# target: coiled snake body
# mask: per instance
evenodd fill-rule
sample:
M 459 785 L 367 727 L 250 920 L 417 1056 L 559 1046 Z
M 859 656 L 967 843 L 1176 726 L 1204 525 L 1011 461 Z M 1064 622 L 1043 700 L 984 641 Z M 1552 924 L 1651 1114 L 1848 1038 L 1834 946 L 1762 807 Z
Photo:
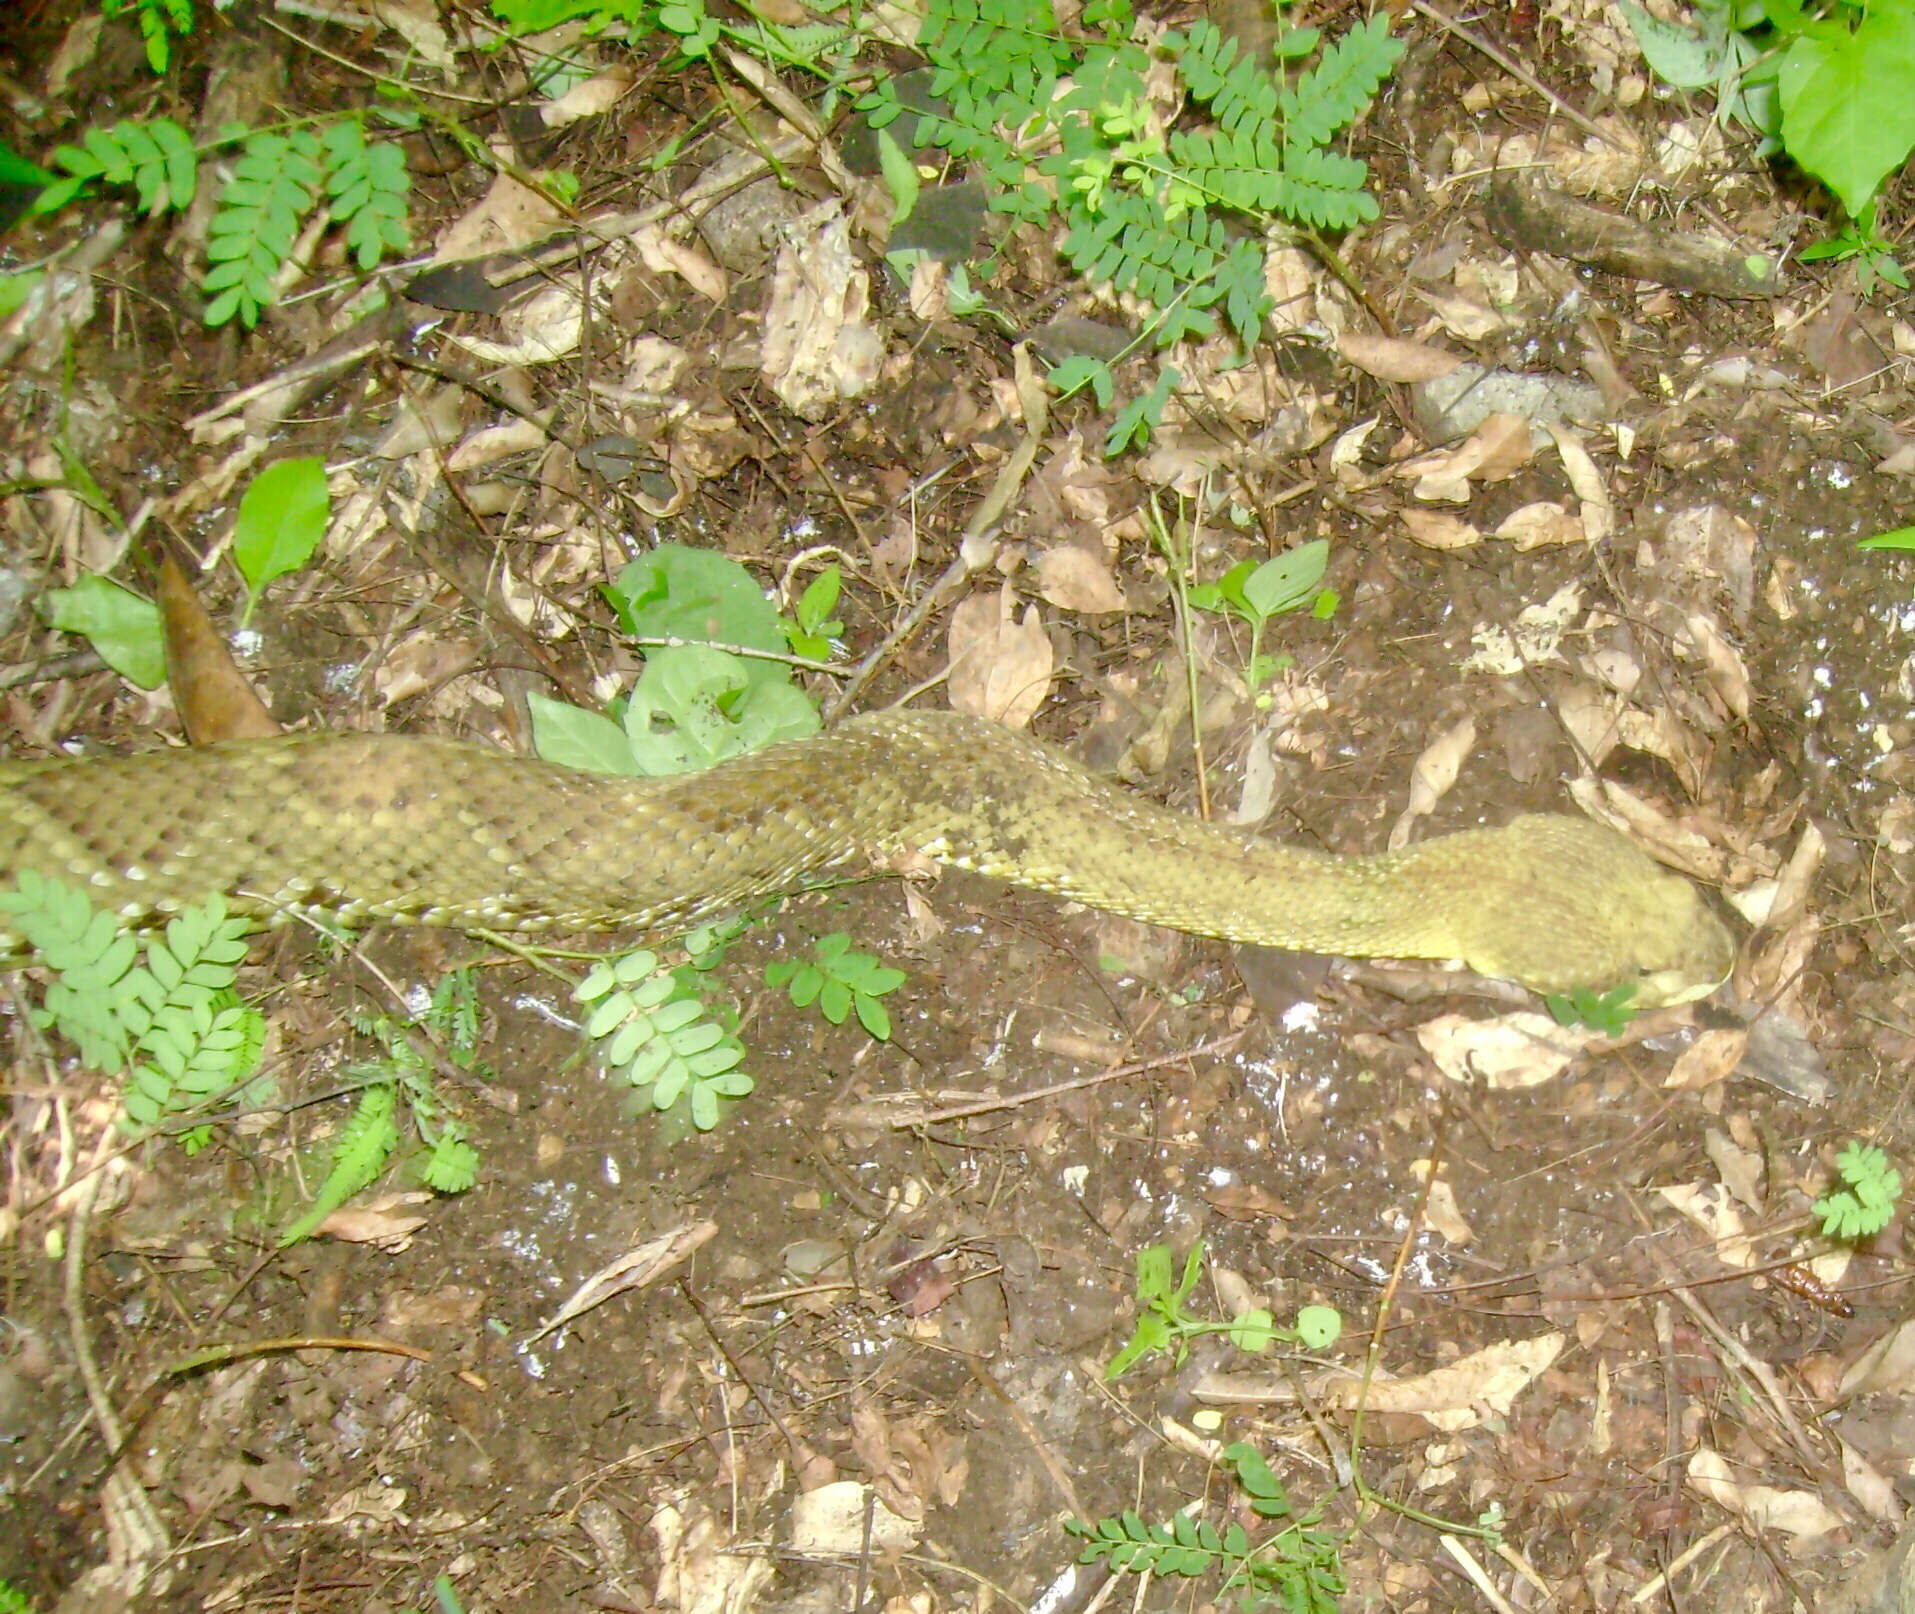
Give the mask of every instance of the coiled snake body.
M 1727 934 L 1695 890 L 1610 831 L 1574 818 L 1535 815 L 1376 856 L 1336 859 L 1174 813 L 1097 779 L 1048 749 L 993 724 L 943 712 L 880 713 L 689 776 L 638 780 L 577 771 L 451 740 L 328 733 L 99 759 L 0 763 L 0 883 L 29 870 L 74 881 L 130 921 L 147 922 L 216 894 L 270 923 L 302 911 L 350 923 L 378 920 L 510 931 L 664 928 L 828 878 L 860 862 L 913 852 L 1142 920 L 1223 939 L 1347 955 L 1450 958 L 1546 992 L 1637 981 L 1642 1004 L 1701 997 L 1725 977 L 1734 954 Z

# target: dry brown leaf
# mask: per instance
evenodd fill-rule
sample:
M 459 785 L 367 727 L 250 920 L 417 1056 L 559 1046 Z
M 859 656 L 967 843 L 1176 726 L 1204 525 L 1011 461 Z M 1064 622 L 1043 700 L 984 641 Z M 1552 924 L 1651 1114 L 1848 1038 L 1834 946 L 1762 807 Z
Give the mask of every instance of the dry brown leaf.
M 1508 320 L 1503 314 L 1481 302 L 1465 296 L 1436 292 L 1423 288 L 1415 288 L 1412 294 L 1432 309 L 1448 333 L 1464 342 L 1477 343 L 1507 328 Z
M 1414 507 L 1407 507 L 1399 511 L 1399 517 L 1409 537 L 1421 547 L 1437 551 L 1450 551 L 1472 547 L 1482 541 L 1482 534 L 1475 525 L 1460 517 L 1445 512 L 1420 510 Z
M 1463 361 L 1457 355 L 1420 343 L 1354 331 L 1343 333 L 1338 342 L 1338 351 L 1345 360 L 1363 371 L 1384 381 L 1407 384 L 1447 374 Z
M 1556 1078 L 1597 1036 L 1587 1028 L 1559 1026 L 1549 1015 L 1526 1011 L 1479 1021 L 1460 1014 L 1443 1015 L 1416 1028 L 1417 1041 L 1444 1077 L 1462 1083 L 1480 1082 L 1490 1088 L 1503 1090 L 1533 1087 Z
M 866 1518 L 870 1519 L 869 1549 L 882 1553 L 907 1551 L 917 1543 L 920 1527 L 895 1513 L 866 1486 L 855 1480 L 840 1480 L 799 1494 L 792 1503 L 789 1516 L 790 1548 L 801 1553 L 858 1554 L 866 1549 Z
M 1088 614 L 1120 612 L 1128 609 L 1128 603 L 1107 566 L 1080 546 L 1065 544 L 1046 551 L 1036 558 L 1035 566 L 1043 599 L 1058 607 Z
M 386 708 L 436 689 L 476 663 L 476 651 L 471 643 L 434 627 L 415 631 L 379 661 L 373 675 L 373 692 Z
M 373 1245 L 391 1253 L 399 1253 L 409 1247 L 413 1236 L 427 1220 L 425 1216 L 402 1208 L 430 1202 L 434 1196 L 425 1191 L 411 1191 L 385 1195 L 370 1201 L 356 1202 L 333 1212 L 315 1229 L 316 1233 L 349 1242 Z
M 1494 530 L 1493 537 L 1513 543 L 1519 552 L 1526 552 L 1539 548 L 1589 542 L 1589 536 L 1579 517 L 1571 514 L 1560 504 L 1548 501 L 1538 501 L 1520 507 L 1504 518 Z
M 517 304 L 499 316 L 500 327 L 507 333 L 503 341 L 451 332 L 446 339 L 487 363 L 503 365 L 534 365 L 555 362 L 569 357 L 578 347 L 584 324 L 584 304 L 575 286 L 552 281 L 523 303 Z
M 1722 885 L 1728 868 L 1728 856 L 1713 846 L 1705 836 L 1660 812 L 1642 797 L 1616 782 L 1583 776 L 1569 782 L 1571 795 L 1589 816 L 1633 838 L 1661 862 L 1705 884 Z
M 764 314 L 760 368 L 765 381 L 784 404 L 802 419 L 819 422 L 844 400 L 862 395 L 876 382 L 883 355 L 882 339 L 866 320 L 870 279 L 853 254 L 848 223 L 834 201 L 799 219 L 779 250 Z
M 1894 1482 L 1847 1442 L 1838 1439 L 1842 1460 L 1844 1487 L 1869 1515 L 1884 1523 L 1899 1526 L 1906 1511 L 1897 1494 Z
M 953 610 L 947 640 L 949 698 L 952 709 L 992 719 L 1019 730 L 1028 726 L 1048 693 L 1054 666 L 1054 653 L 1036 604 L 1029 605 L 1020 619 L 1015 612 L 1015 597 L 1008 580 L 996 596 L 974 593 Z
M 1713 1254 L 1726 1266 L 1745 1271 L 1755 1266 L 1758 1260 L 1753 1241 L 1741 1212 L 1729 1190 L 1720 1182 L 1694 1182 L 1665 1186 L 1655 1190 L 1658 1196 L 1705 1233 L 1713 1242 Z
M 1461 767 L 1476 746 L 1477 730 L 1473 717 L 1465 717 L 1429 744 L 1413 763 L 1407 804 L 1390 829 L 1387 843 L 1390 850 L 1399 850 L 1407 844 L 1416 821 L 1432 812 L 1455 783 Z
M 1679 643 L 1678 648 L 1689 652 L 1703 661 L 1710 686 L 1733 715 L 1746 722 L 1752 707 L 1751 680 L 1741 654 L 1727 638 L 1711 615 L 1698 612 L 1687 616 L 1685 622 L 1687 645 Z
M 521 248 L 554 232 L 563 216 L 548 198 L 499 171 L 482 197 L 440 234 L 431 261 L 443 264 Z M 511 152 L 503 152 L 501 158 L 503 166 L 512 166 Z
M 431 0 L 367 0 L 367 10 L 371 16 L 400 35 L 415 55 L 434 68 L 444 70 L 454 67 L 454 54 L 450 41 Z
M 1517 1396 L 1556 1362 L 1568 1340 L 1558 1331 L 1519 1341 L 1500 1342 L 1465 1356 L 1447 1366 L 1410 1378 L 1371 1381 L 1366 1390 L 1354 1378 L 1330 1385 L 1326 1397 L 1342 1407 L 1354 1406 L 1360 1395 L 1369 1412 L 1402 1412 L 1419 1414 L 1437 1428 L 1451 1433 L 1479 1426 L 1487 1415 L 1507 1416 Z
M 1430 1187 L 1423 1204 L 1423 1221 L 1451 1245 L 1461 1247 L 1474 1241 L 1474 1231 L 1457 1206 L 1453 1187 L 1449 1180 L 1439 1175 Z M 1420 1183 L 1429 1179 L 1431 1162 L 1425 1158 L 1412 1162 L 1411 1170 Z
M 1550 424 L 1547 428 L 1556 445 L 1571 487 L 1581 501 L 1580 522 L 1587 541 L 1593 544 L 1607 539 L 1615 529 L 1615 514 L 1612 498 L 1600 471 L 1575 430 L 1566 425 Z
M 1665 1088 L 1677 1090 L 1699 1090 L 1726 1080 L 1738 1067 L 1747 1049 L 1748 1033 L 1745 1028 L 1713 1028 L 1703 1032 L 1678 1056 L 1663 1084 Z
M 645 266 L 655 274 L 676 276 L 711 303 L 722 303 L 728 294 L 729 280 L 725 271 L 699 247 L 670 235 L 656 226 L 645 226 L 634 232 L 630 240 Z
M 1592 768 L 1599 768 L 1620 742 L 1619 725 L 1627 704 L 1621 697 L 1578 683 L 1565 690 L 1556 698 L 1556 715 L 1574 745 Z
M 1845 1520 L 1812 1492 L 1787 1490 L 1758 1484 L 1738 1482 L 1727 1460 L 1711 1448 L 1701 1447 L 1692 1455 L 1685 1474 L 1690 1488 L 1741 1518 L 1757 1529 L 1779 1529 L 1802 1540 L 1818 1538 L 1843 1527 Z
M 631 89 L 635 75 L 629 66 L 615 64 L 578 83 L 557 98 L 546 102 L 539 109 L 540 118 L 547 129 L 557 129 L 588 117 L 600 115 L 610 110 Z

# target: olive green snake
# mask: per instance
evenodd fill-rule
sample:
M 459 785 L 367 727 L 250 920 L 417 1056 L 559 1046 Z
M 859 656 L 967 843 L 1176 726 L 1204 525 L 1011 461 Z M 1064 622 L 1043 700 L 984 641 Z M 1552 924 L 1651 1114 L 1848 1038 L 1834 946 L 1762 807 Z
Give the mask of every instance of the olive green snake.
M 99 758 L 0 763 L 0 883 L 29 871 L 74 882 L 129 922 L 144 925 L 213 896 L 268 923 L 301 914 L 339 921 L 437 924 L 504 932 L 664 929 L 914 853 L 1141 920 L 1226 940 L 1345 955 L 1460 959 L 1475 970 L 1549 992 L 1637 983 L 1639 1004 L 1692 1000 L 1722 982 L 1734 958 L 1729 936 L 1696 889 L 1610 830 L 1573 817 L 1531 816 L 1373 856 L 1335 858 L 1178 813 L 1102 781 L 1043 745 L 983 720 L 932 711 L 870 715 L 691 775 L 643 779 L 584 772 L 455 741 L 329 732 Z

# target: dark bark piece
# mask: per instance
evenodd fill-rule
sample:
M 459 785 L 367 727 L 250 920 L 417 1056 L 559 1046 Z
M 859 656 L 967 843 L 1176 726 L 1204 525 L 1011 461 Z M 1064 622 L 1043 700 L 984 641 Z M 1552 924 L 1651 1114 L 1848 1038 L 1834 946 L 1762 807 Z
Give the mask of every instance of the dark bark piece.
M 1581 201 L 1551 187 L 1532 173 L 1499 173 L 1492 183 L 1484 209 L 1492 232 L 1508 247 L 1574 260 L 1606 272 L 1727 299 L 1771 298 L 1784 289 L 1777 261 L 1767 253 L 1747 250 L 1714 236 L 1648 226 Z

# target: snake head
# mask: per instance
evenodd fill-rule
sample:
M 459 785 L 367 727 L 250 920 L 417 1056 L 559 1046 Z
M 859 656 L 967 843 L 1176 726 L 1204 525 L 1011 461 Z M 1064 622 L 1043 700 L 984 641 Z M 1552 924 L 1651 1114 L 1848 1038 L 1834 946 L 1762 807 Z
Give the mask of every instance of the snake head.
M 1726 980 L 1733 966 L 1736 948 L 1725 926 L 1694 883 L 1662 867 L 1621 834 L 1588 821 L 1563 816 L 1533 815 L 1516 819 L 1495 835 L 1507 837 L 1506 855 L 1459 936 L 1462 957 L 1476 970 L 1513 979 L 1541 993 L 1609 989 L 1629 982 L 1637 987 L 1634 1002 L 1644 1009 L 1704 999 Z

